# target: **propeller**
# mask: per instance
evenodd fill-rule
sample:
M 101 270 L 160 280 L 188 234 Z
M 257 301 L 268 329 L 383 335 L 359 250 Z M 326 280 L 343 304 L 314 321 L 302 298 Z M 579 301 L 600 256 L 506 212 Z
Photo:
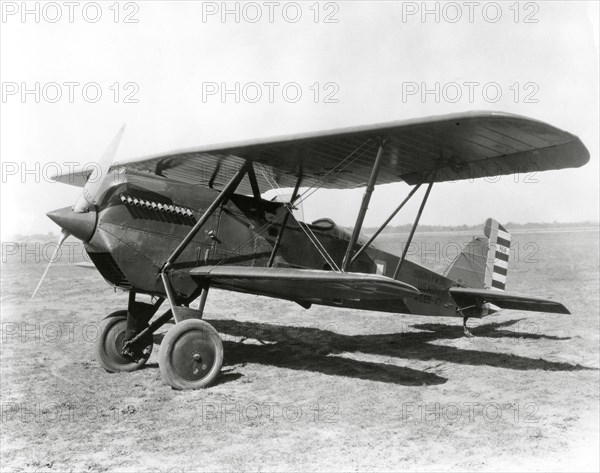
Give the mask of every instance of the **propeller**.
M 49 212 L 47 216 L 57 223 L 61 228 L 61 234 L 58 240 L 56 249 L 30 299 L 33 300 L 41 286 L 64 241 L 72 235 L 84 241 L 89 241 L 95 232 L 96 222 L 96 213 L 94 209 L 90 209 L 95 202 L 106 181 L 109 170 L 114 160 L 125 128 L 124 124 L 111 142 L 90 174 L 82 192 L 73 206 Z
M 81 194 L 73 207 L 74 213 L 83 213 L 88 211 L 91 205 L 93 205 L 107 177 L 109 169 L 113 163 L 126 125 L 123 125 L 114 138 L 92 171 Z
M 70 235 L 66 230 L 62 230 L 57 242 L 57 246 L 47 266 L 31 297 L 29 301 L 33 300 L 41 286 L 46 276 L 51 265 L 55 260 L 61 247 L 64 242 Z

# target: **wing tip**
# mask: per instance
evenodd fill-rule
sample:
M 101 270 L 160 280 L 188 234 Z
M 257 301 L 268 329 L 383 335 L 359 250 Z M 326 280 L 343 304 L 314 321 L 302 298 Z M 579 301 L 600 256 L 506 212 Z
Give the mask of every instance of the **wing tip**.
M 573 315 L 563 304 L 559 303 L 557 303 L 557 308 L 561 310 L 556 312 L 557 313 L 568 315 Z
M 573 167 L 578 168 L 583 166 L 589 162 L 591 157 L 590 153 L 588 149 L 579 137 L 573 135 L 574 139 L 572 143 L 574 148 L 577 151 L 576 158 L 579 158 L 577 163 L 575 161 Z

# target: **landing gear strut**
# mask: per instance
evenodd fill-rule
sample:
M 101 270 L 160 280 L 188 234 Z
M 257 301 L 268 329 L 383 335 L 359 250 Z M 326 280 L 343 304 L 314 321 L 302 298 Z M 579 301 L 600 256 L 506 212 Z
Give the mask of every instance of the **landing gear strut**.
M 181 299 L 173 287 L 170 275 L 173 264 L 209 219 L 216 209 L 228 200 L 247 173 L 250 180 L 256 184 L 252 163 L 246 161 L 209 206 L 184 238 L 167 259 L 161 269 L 159 274 L 176 323 L 169 331 L 162 341 L 159 354 L 159 366 L 164 381 L 175 389 L 194 389 L 203 388 L 211 384 L 218 377 L 223 361 L 223 346 L 218 332 L 209 324 L 201 320 L 208 292 L 208 286 L 202 288 L 199 311 L 185 306 L 186 301 Z M 256 190 L 254 183 L 252 188 Z
M 107 371 L 112 373 L 119 372 L 129 372 L 140 368 L 146 363 L 152 352 L 153 346 L 152 331 L 147 330 L 148 322 L 156 312 L 164 300 L 159 298 L 154 305 L 135 301 L 136 292 L 130 291 L 128 310 L 121 310 L 110 314 L 102 321 L 100 334 L 95 347 L 96 357 L 101 366 Z
M 112 373 L 119 372 L 128 372 L 136 370 L 143 366 L 151 355 L 153 346 L 152 335 L 141 340 L 129 347 L 124 347 L 127 340 L 127 310 L 123 310 L 112 313 L 102 321 L 101 326 L 100 336 L 96 343 L 96 357 L 101 366 L 107 371 Z
M 470 330 L 468 329 L 467 324 L 468 316 L 464 315 L 463 316 L 463 327 L 464 335 L 471 338 L 474 337 Z
M 197 389 L 206 387 L 213 383 L 219 375 L 223 361 L 223 347 L 221 339 L 217 331 L 209 324 L 202 319 L 208 292 L 208 286 L 202 289 L 199 309 L 197 310 L 182 306 L 173 303 L 171 308 L 176 324 L 168 331 L 161 344 L 159 354 L 159 367 L 164 381 L 175 389 Z M 163 274 L 163 280 L 169 300 L 176 302 L 168 277 Z
M 171 308 L 149 325 L 149 322 L 165 299 L 160 297 L 154 305 L 136 301 L 136 294 L 134 290 L 130 291 L 128 310 L 111 313 L 102 323 L 101 337 L 96 345 L 97 358 L 102 367 L 109 372 L 133 371 L 144 365 L 150 356 L 153 346 L 153 333 L 173 317 L 176 324 L 168 331 L 161 344 L 159 355 L 159 365 L 162 376 L 166 383 L 176 389 L 192 389 L 203 388 L 211 384 L 218 377 L 223 361 L 223 346 L 218 332 L 202 318 L 208 292 L 208 286 L 202 288 L 199 311 L 186 306 L 190 302 L 175 292 L 168 275 L 173 263 L 184 250 L 218 207 L 229 198 L 247 172 L 251 180 L 255 179 L 251 163 L 246 162 L 229 182 L 166 261 L 159 273 Z
M 202 289 L 199 311 L 185 306 L 174 306 L 149 324 L 149 320 L 155 314 L 163 299 L 154 304 L 145 304 L 135 301 L 135 294 L 130 296 L 129 309 L 116 312 L 110 315 L 103 321 L 101 337 L 96 346 L 97 359 L 103 368 L 110 372 L 133 371 L 144 365 L 150 356 L 153 346 L 153 333 L 174 317 L 176 323 L 167 333 L 160 344 L 159 357 L 159 367 L 164 381 L 175 389 L 197 389 L 207 387 L 215 381 L 221 370 L 224 352 L 222 342 L 218 333 L 210 324 L 201 320 L 208 293 L 208 287 Z

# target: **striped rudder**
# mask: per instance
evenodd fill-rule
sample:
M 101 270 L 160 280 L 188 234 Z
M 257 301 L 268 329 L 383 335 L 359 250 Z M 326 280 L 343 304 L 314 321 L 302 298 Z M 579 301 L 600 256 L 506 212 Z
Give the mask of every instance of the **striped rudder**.
M 511 237 L 507 230 L 495 220 L 490 218 L 485 222 L 484 231 L 485 236 L 476 237 L 464 247 L 462 251 L 444 273 L 445 276 L 465 287 L 505 291 L 506 280 L 510 251 Z
M 487 268 L 485 278 L 485 287 L 503 291 L 505 290 L 509 259 L 510 253 L 511 237 L 506 229 L 494 219 L 488 218 L 485 223 L 484 234 L 489 240 L 489 249 L 487 261 Z

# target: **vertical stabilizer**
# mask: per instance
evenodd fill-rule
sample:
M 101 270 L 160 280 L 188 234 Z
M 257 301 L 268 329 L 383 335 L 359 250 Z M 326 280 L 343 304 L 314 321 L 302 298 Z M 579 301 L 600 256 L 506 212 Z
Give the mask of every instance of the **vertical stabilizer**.
M 461 253 L 450 266 L 446 272 L 445 276 L 464 286 L 479 289 L 493 289 L 502 291 L 505 289 L 509 258 L 511 237 L 507 230 L 494 219 L 488 218 L 485 223 L 484 235 L 475 238 L 465 246 Z

